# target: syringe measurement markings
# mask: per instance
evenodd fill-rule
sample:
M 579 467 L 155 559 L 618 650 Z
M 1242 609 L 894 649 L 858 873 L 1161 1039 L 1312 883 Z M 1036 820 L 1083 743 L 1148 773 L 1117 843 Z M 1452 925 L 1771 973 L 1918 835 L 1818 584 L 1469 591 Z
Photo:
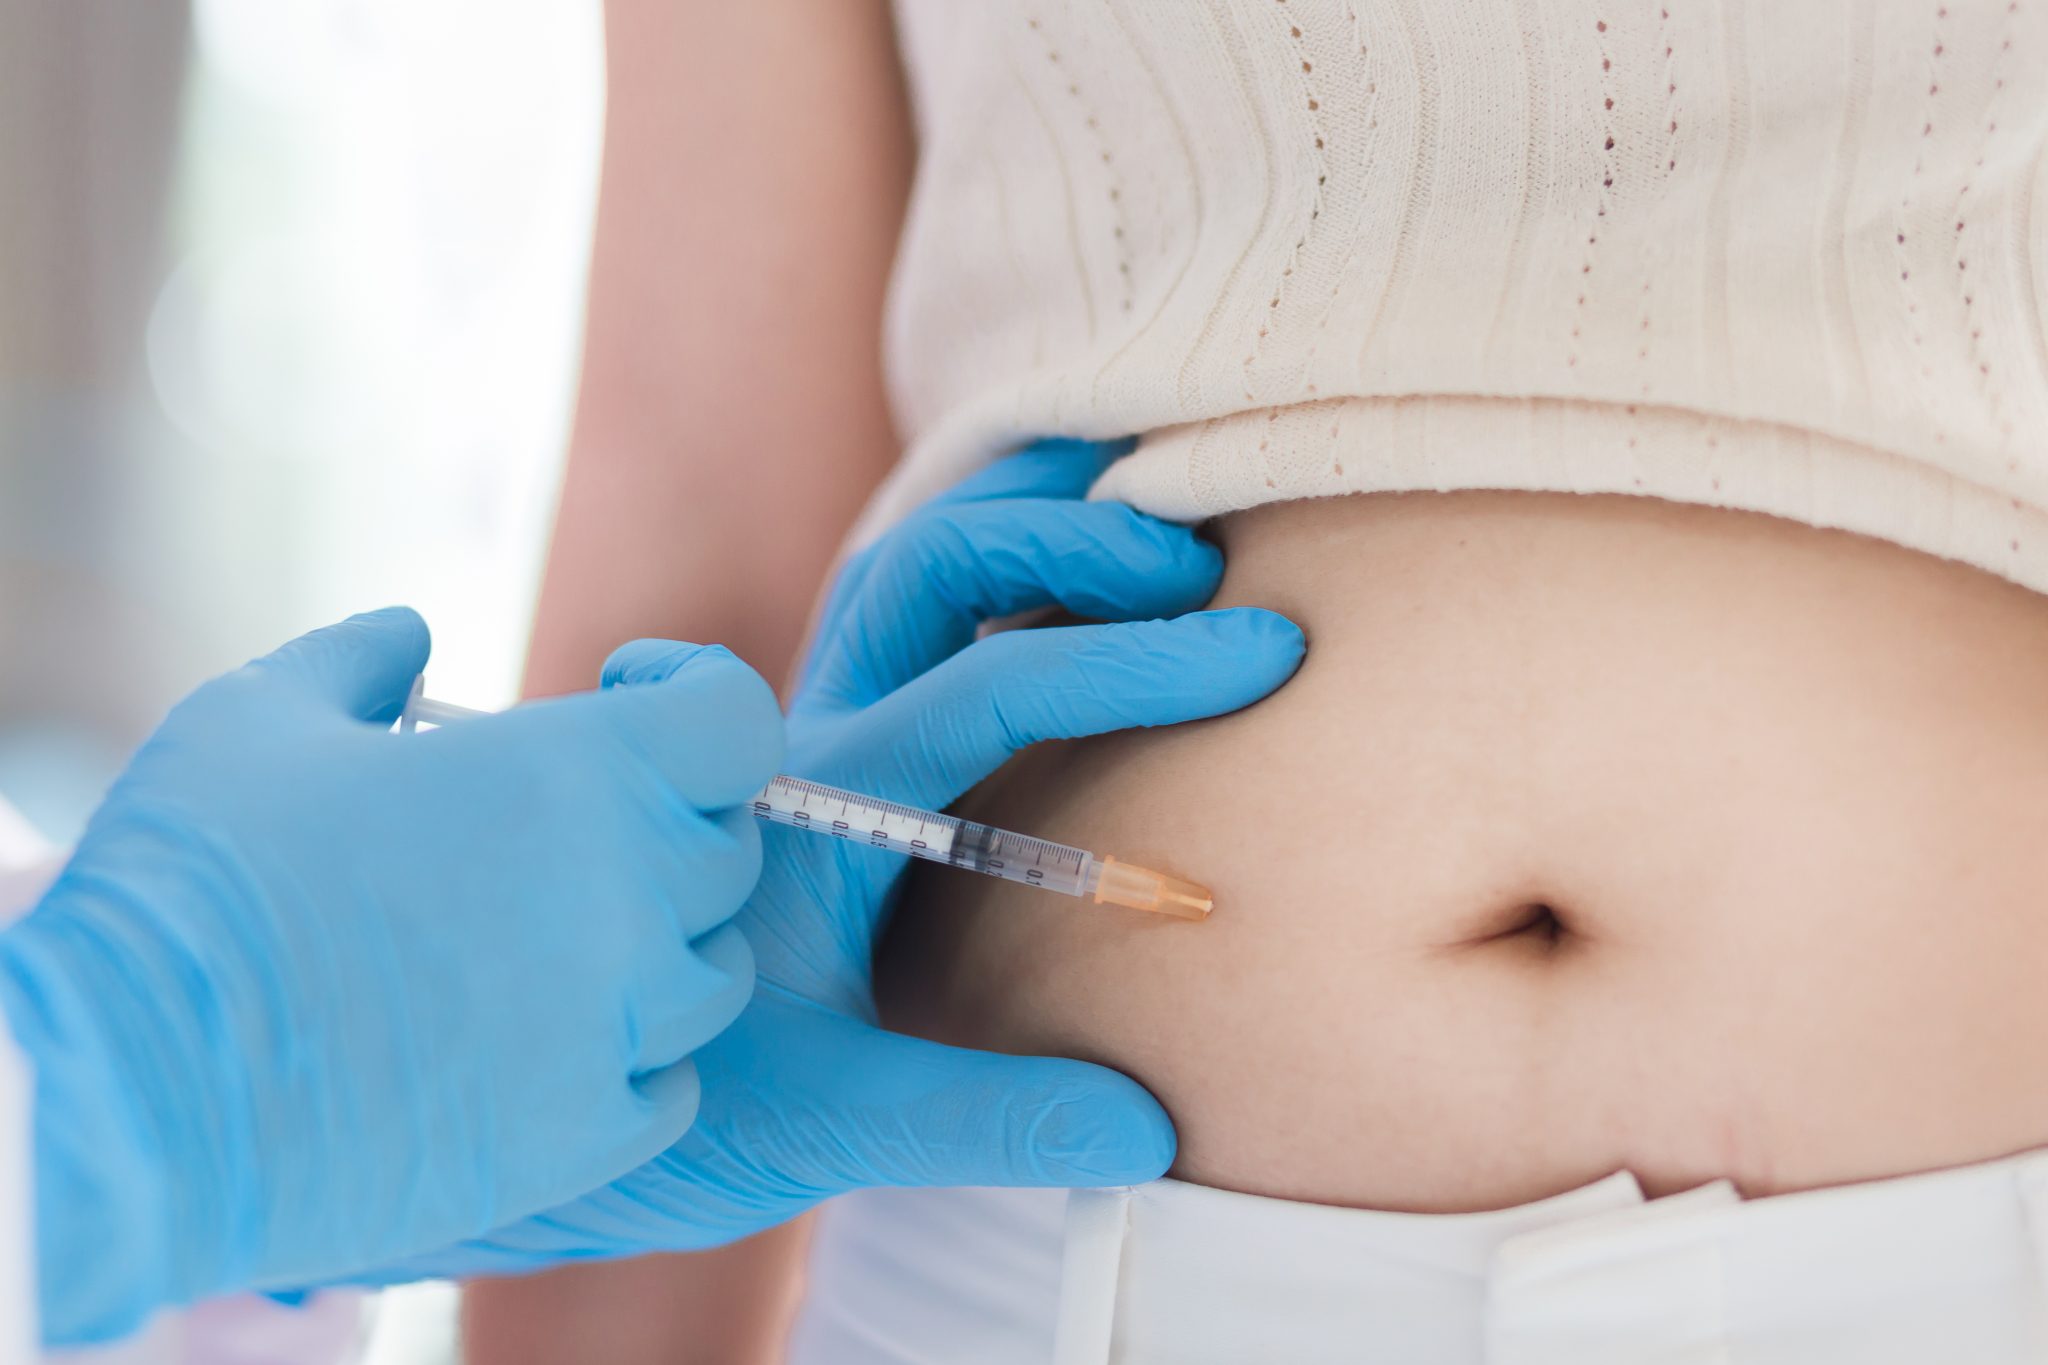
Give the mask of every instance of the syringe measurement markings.
M 936 818 L 944 828 L 953 828 L 963 823 L 954 818 L 934 815 L 930 812 L 889 802 L 877 802 L 864 808 L 880 814 L 918 823 L 921 833 L 926 832 L 927 822 Z M 780 778 L 773 784 L 794 791 L 816 795 L 827 799 L 839 795 L 838 791 L 800 779 Z

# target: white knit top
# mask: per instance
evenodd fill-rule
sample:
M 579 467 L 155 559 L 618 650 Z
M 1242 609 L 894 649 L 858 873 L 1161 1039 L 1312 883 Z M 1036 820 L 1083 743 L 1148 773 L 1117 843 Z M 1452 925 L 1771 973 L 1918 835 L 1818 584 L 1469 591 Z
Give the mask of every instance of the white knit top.
M 909 0 L 898 13 L 923 141 L 888 322 L 891 384 L 911 454 L 874 509 L 873 525 L 993 455 L 1041 433 L 1144 438 L 1096 491 L 1183 521 L 1281 499 L 1381 490 L 1492 488 L 1631 493 L 1759 511 L 1875 535 L 2048 589 L 2048 0 Z

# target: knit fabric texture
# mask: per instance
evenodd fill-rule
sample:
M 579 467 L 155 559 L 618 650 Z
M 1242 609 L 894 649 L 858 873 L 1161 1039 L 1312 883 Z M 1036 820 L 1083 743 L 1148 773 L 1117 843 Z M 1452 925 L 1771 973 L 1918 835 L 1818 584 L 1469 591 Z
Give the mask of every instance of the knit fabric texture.
M 1095 492 L 1183 521 L 1280 500 L 1368 491 L 1494 488 L 1635 494 L 1763 512 L 1880 537 L 2048 589 L 2048 0 L 921 0 L 898 0 L 898 19 L 921 132 L 920 170 L 888 309 L 891 390 L 911 453 L 871 510 L 870 529 L 984 461 L 1041 434 L 1143 438 Z

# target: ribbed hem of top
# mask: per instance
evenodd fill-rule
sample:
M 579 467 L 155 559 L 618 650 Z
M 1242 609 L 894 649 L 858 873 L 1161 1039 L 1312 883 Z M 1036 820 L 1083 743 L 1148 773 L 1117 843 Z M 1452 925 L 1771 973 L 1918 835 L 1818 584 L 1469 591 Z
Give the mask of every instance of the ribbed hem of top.
M 2034 590 L 2048 593 L 2048 510 L 1899 456 L 1805 430 L 1645 404 L 1617 405 L 1567 400 L 1422 396 L 1396 399 L 1349 398 L 1252 411 L 1155 431 L 1097 482 L 1090 497 L 1122 501 L 1156 516 L 1185 523 L 1273 502 L 1369 492 L 1495 490 L 1624 494 L 1769 514 L 1810 525 L 1859 533 L 1985 570 Z

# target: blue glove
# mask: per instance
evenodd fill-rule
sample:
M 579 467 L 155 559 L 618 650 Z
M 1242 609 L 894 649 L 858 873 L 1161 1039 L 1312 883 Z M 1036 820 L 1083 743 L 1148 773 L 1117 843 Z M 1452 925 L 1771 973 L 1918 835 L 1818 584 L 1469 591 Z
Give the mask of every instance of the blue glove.
M 769 687 L 723 649 L 643 645 L 608 680 L 622 686 L 412 737 L 386 733 L 429 653 L 426 628 L 413 612 L 389 609 L 316 632 L 200 689 L 174 710 L 109 794 L 60 879 L 29 917 L 0 935 L 0 1008 L 36 1070 L 37 1231 L 45 1338 L 58 1344 L 111 1338 L 137 1325 L 152 1309 L 231 1289 L 322 1280 L 474 1235 L 599 1186 L 671 1146 L 698 1110 L 699 1080 L 687 1056 L 731 1022 L 752 990 L 752 956 L 729 920 L 756 884 L 760 855 L 758 824 L 742 805 L 777 768 L 783 724 Z
M 760 986 L 738 1023 L 696 1056 L 705 1093 L 697 1125 L 666 1153 L 600 1192 L 477 1241 L 387 1271 L 384 1278 L 514 1272 L 564 1261 L 717 1245 L 783 1222 L 832 1195 L 864 1186 L 1084 1186 L 1152 1180 L 1171 1165 L 1175 1136 L 1158 1104 L 1126 1077 L 1085 1063 L 958 1050 L 877 1029 L 870 982 L 873 945 L 907 865 L 899 856 L 780 827 L 764 830 L 764 878 L 738 920 L 756 951 Z M 1290 677 L 1304 653 L 1300 630 L 1273 613 L 1246 608 L 1161 619 L 1202 606 L 1219 584 L 1221 555 L 1191 533 L 1112 504 L 1078 501 L 1111 452 L 1065 441 L 1043 445 L 997 465 L 924 510 L 848 565 L 831 597 L 789 725 L 788 773 L 923 807 L 945 807 L 1026 744 L 1228 713 L 1262 697 Z M 1089 617 L 1136 622 L 1008 632 L 974 643 L 981 622 L 1054 602 Z

